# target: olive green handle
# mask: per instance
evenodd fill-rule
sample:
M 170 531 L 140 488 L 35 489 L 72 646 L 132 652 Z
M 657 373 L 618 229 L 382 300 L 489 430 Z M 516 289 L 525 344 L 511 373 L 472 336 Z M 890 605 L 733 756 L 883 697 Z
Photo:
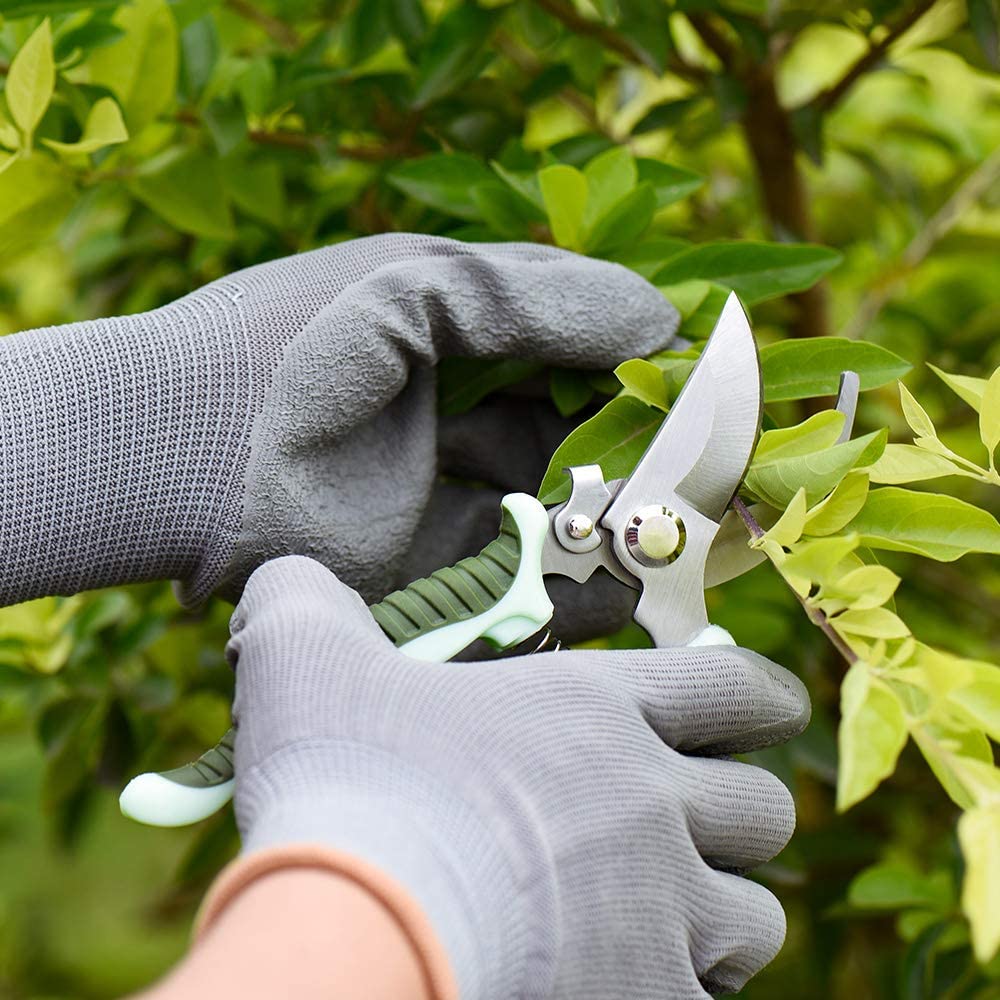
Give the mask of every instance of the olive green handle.
M 553 609 L 542 580 L 541 551 L 548 528 L 548 514 L 538 500 L 525 494 L 511 494 L 503 499 L 500 535 L 480 552 L 390 595 L 371 608 L 374 619 L 401 651 L 416 659 L 442 662 L 452 658 L 477 638 L 484 638 L 497 648 L 508 648 L 535 633 L 550 620 Z M 142 774 L 133 779 L 119 797 L 123 814 L 151 826 L 184 826 L 208 817 L 231 798 L 234 786 L 233 751 L 236 731 L 231 728 L 217 745 L 196 761 L 167 772 Z

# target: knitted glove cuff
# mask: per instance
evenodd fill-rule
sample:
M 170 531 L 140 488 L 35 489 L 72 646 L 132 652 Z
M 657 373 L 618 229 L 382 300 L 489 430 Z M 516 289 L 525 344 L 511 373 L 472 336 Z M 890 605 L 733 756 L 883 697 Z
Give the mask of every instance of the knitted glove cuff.
M 319 740 L 278 751 L 240 780 L 239 817 L 247 852 L 306 841 L 365 860 L 401 886 L 416 900 L 447 953 L 462 999 L 546 997 L 553 979 L 557 947 L 554 894 L 548 861 L 522 842 L 504 842 L 514 834 L 487 824 L 468 800 L 416 766 L 378 748 L 346 741 Z

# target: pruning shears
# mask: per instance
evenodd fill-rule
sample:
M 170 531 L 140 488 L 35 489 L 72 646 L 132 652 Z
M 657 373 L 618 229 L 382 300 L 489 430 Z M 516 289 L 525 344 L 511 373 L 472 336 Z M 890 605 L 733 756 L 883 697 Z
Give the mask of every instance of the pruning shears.
M 480 637 L 501 649 L 510 648 L 543 630 L 554 612 L 542 578 L 551 573 L 583 583 L 600 567 L 640 594 L 633 616 L 657 646 L 733 644 L 728 632 L 709 623 L 704 594 L 709 554 L 723 518 L 746 473 L 760 434 L 763 396 L 759 355 L 749 322 L 735 295 L 730 296 L 704 349 L 662 425 L 629 478 L 606 482 L 599 465 L 568 468 L 572 490 L 568 501 L 548 510 L 533 496 L 517 492 L 503 498 L 500 535 L 480 552 L 394 593 L 370 609 L 378 624 L 403 653 L 420 660 L 446 662 Z M 230 799 L 234 784 L 234 730 L 230 730 L 219 744 L 195 762 L 167 772 L 142 774 L 132 780 L 120 797 L 122 813 L 152 826 L 182 826 L 208 817 Z

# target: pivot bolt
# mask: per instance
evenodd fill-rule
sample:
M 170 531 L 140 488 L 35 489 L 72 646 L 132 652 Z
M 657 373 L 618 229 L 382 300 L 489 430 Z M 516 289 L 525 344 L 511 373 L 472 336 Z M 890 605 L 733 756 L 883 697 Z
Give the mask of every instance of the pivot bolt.
M 594 530 L 594 524 L 592 520 L 585 515 L 574 515 L 568 520 L 566 529 L 569 536 L 575 539 L 581 540 L 589 538 Z
M 668 564 L 676 560 L 683 550 L 686 542 L 686 529 L 683 521 L 677 513 L 662 505 L 651 505 L 642 508 L 633 515 L 625 529 L 625 541 L 630 554 L 644 566 L 659 566 Z

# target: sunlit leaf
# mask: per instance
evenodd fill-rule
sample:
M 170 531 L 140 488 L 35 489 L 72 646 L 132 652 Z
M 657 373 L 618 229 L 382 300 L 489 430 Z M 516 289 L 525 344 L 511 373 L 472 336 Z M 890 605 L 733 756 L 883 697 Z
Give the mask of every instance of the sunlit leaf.
M 986 387 L 987 380 L 983 378 L 965 376 L 946 372 L 932 364 L 927 365 L 962 399 L 978 412 L 981 406 L 982 397 Z
M 937 434 L 933 423 L 921 405 L 903 384 L 899 382 L 899 394 L 904 417 L 917 438 L 936 438 Z
M 590 230 L 610 209 L 637 186 L 637 170 L 635 160 L 626 146 L 616 146 L 595 157 L 587 163 L 582 172 L 587 182 L 588 198 L 584 214 L 584 226 Z
M 538 178 L 553 235 L 560 246 L 575 250 L 582 250 L 583 223 L 588 197 L 588 185 L 584 175 L 571 166 L 556 164 L 541 171 Z
M 869 487 L 868 473 L 858 472 L 847 474 L 832 493 L 809 510 L 804 527 L 805 533 L 815 536 L 829 535 L 842 529 L 854 518 L 864 505 Z
M 902 376 L 912 367 L 906 361 L 879 345 L 842 338 L 828 337 L 803 340 L 785 340 L 763 347 L 760 352 L 764 383 L 765 401 L 772 402 L 838 394 L 840 372 L 853 371 L 858 374 L 862 391 L 876 388 Z
M 837 810 L 843 812 L 869 795 L 881 781 L 893 773 L 899 755 L 907 739 L 907 728 L 902 706 L 892 690 L 874 675 L 866 662 L 859 660 L 850 667 L 841 687 L 841 720 L 838 738 L 840 763 L 837 786 Z
M 897 484 L 917 482 L 958 474 L 964 471 L 948 458 L 913 445 L 901 444 L 888 444 L 882 455 L 870 469 L 871 482 L 885 484 Z
M 994 461 L 994 453 L 1000 442 L 1000 368 L 998 368 L 988 381 L 983 394 L 979 421 L 981 438 L 990 456 L 991 466 Z
M 47 139 L 42 140 L 46 145 L 58 152 L 69 154 L 92 153 L 107 146 L 126 142 L 129 136 L 117 102 L 112 98 L 101 98 L 93 106 L 88 116 L 80 139 L 72 143 L 65 143 Z
M 619 364 L 614 373 L 626 391 L 649 405 L 656 407 L 666 412 L 670 404 L 663 370 L 651 362 L 641 359 L 632 359 Z
M 865 506 L 848 527 L 860 534 L 863 543 L 874 548 L 911 552 L 941 561 L 952 561 L 970 552 L 1000 553 L 1000 525 L 991 514 L 956 498 L 940 494 L 912 491 L 896 487 L 883 487 L 869 493 Z
M 966 868 L 963 884 L 962 907 L 971 924 L 974 949 L 978 962 L 985 963 L 992 959 L 1000 946 L 1000 908 L 996 905 L 1000 896 L 1000 801 L 967 812 L 959 819 L 958 833 Z
M 55 82 L 55 71 L 50 23 L 47 17 L 30 36 L 14 57 L 7 74 L 5 94 L 8 109 L 15 122 L 24 135 L 24 145 L 30 145 L 32 136 L 49 105 L 53 94 Z

